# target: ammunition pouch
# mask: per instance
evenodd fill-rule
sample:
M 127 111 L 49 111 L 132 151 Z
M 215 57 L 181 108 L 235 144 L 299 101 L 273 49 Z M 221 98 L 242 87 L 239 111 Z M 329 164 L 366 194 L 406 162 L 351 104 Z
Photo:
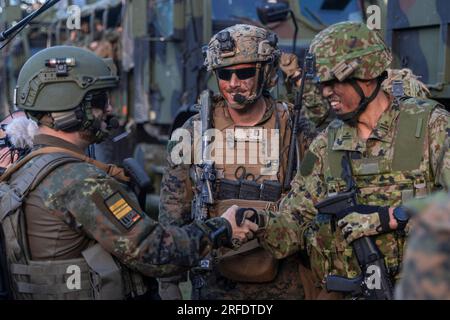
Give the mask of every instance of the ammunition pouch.
M 254 181 L 247 180 L 243 180 L 240 182 L 239 199 L 255 200 L 259 200 L 260 198 L 260 184 Z
M 276 202 L 281 198 L 282 184 L 275 180 L 264 180 L 262 184 L 249 180 L 237 180 L 221 179 L 217 184 L 217 194 L 216 199 L 221 200 L 237 199 Z
M 40 261 L 30 259 L 30 254 L 26 245 L 28 241 L 25 228 L 24 213 L 22 204 L 28 193 L 56 168 L 70 162 L 79 162 L 81 157 L 73 157 L 69 154 L 64 153 L 58 148 L 49 151 L 46 147 L 30 154 L 12 167 L 7 173 L 9 181 L 0 183 L 0 226 L 4 235 L 9 281 L 13 297 L 18 300 L 62 300 L 123 299 L 144 294 L 147 289 L 141 276 L 122 266 L 106 251 L 98 244 L 94 244 L 82 252 L 82 258 L 62 260 Z M 30 166 L 24 166 L 29 160 L 37 156 Z M 3 181 L 6 176 L 2 176 Z
M 239 198 L 240 188 L 240 181 L 236 180 L 222 179 L 218 184 L 218 190 L 216 199 L 220 200 L 233 199 L 237 199 Z
M 237 250 L 222 248 L 217 251 L 217 267 L 220 273 L 225 277 L 236 282 L 242 282 L 259 283 L 270 282 L 274 280 L 278 272 L 278 260 L 260 246 L 256 238 L 244 244 Z M 226 211 L 231 205 L 235 204 L 241 207 L 251 207 L 260 210 L 272 208 L 276 205 L 272 202 L 262 201 L 234 199 L 230 199 L 217 202 L 215 210 L 219 215 Z
M 144 294 L 146 289 L 141 276 L 133 273 L 125 268 L 123 270 L 114 260 L 98 243 L 82 252 L 83 258 L 66 260 L 42 261 L 30 261 L 26 264 L 10 264 L 10 270 L 17 299 L 46 300 L 119 300 Z

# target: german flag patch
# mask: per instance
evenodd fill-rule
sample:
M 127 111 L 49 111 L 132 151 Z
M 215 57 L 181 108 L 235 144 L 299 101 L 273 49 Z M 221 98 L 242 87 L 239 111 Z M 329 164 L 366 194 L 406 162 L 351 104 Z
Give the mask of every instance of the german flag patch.
M 120 193 L 121 192 L 116 192 L 105 200 L 105 205 L 117 220 L 127 229 L 131 228 L 134 224 L 143 217 L 135 210 L 132 207 L 124 198 Z

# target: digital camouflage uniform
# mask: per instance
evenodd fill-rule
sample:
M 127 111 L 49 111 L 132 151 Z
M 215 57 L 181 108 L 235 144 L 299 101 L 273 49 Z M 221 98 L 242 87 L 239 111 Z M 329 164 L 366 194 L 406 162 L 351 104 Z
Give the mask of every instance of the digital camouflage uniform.
M 260 236 L 263 247 L 270 251 L 277 257 L 288 256 L 300 250 L 306 250 L 318 285 L 323 285 L 323 280 L 326 274 L 337 274 L 352 278 L 358 275 L 360 271 L 352 249 L 344 239 L 338 226 L 334 229 L 330 220 L 318 215 L 314 205 L 331 195 L 346 190 L 346 185 L 341 176 L 340 162 L 343 153 L 350 152 L 353 176 L 360 191 L 358 198 L 360 204 L 368 205 L 397 206 L 411 197 L 421 197 L 439 186 L 437 174 L 449 170 L 449 163 L 442 154 L 443 146 L 449 130 L 448 113 L 432 100 L 413 98 L 398 99 L 391 97 L 391 104 L 382 115 L 366 142 L 358 138 L 357 129 L 341 121 L 335 120 L 313 141 L 297 175 L 292 183 L 291 191 L 282 201 L 278 212 L 265 211 L 268 218 L 266 229 Z M 380 37 L 368 31 L 365 25 L 352 23 L 342 23 L 331 26 L 317 35 L 311 46 L 317 57 L 318 74 L 325 80 L 333 78 L 327 63 L 340 63 L 334 59 L 344 56 L 352 47 L 358 54 L 353 52 L 348 55 L 346 63 L 350 63 L 353 57 L 367 56 L 362 62 L 363 68 L 357 68 L 353 75 L 357 78 L 370 79 L 377 77 L 385 67 L 380 61 L 385 64 L 390 62 L 389 52 L 385 48 Z M 405 238 L 403 232 L 391 232 L 376 236 L 376 243 L 384 255 L 388 269 L 392 276 L 397 276 L 403 253 Z M 360 32 L 359 37 L 347 36 L 356 33 Z M 331 60 L 319 61 L 321 57 L 326 57 Z M 340 41 L 338 47 L 334 42 L 338 37 Z M 373 57 L 373 64 L 367 61 Z M 375 51 L 377 55 L 369 55 Z
M 443 193 L 433 198 L 433 202 L 424 212 L 418 213 L 415 219 L 411 234 L 407 242 L 406 251 L 401 276 L 402 276 L 396 289 L 396 298 L 409 300 L 414 299 L 425 299 L 450 300 L 450 199 L 448 194 Z
M 257 251 L 258 255 L 266 262 L 274 265 L 275 278 L 268 280 L 251 280 L 251 274 L 241 276 L 246 280 L 237 280 L 236 276 L 229 276 L 229 271 L 233 272 L 242 268 L 246 254 L 242 256 L 235 256 L 235 260 L 221 260 L 214 267 L 213 271 L 206 276 L 206 284 L 201 290 L 200 299 L 301 299 L 305 296 L 298 277 L 299 258 L 295 256 L 277 261 L 263 251 Z M 168 166 L 163 176 L 160 205 L 159 221 L 165 225 L 183 225 L 192 221 L 191 212 L 191 201 L 194 197 L 195 183 L 190 176 L 190 171 L 195 167 L 188 164 L 174 164 L 170 154 L 177 141 L 169 143 Z M 289 115 L 286 104 L 275 102 L 269 95 L 263 94 L 267 109 L 261 120 L 253 128 L 280 129 L 280 144 L 279 148 L 280 156 L 278 172 L 262 174 L 262 164 L 242 164 L 246 169 L 247 174 L 252 174 L 256 177 L 261 176 L 257 182 L 262 183 L 266 180 L 278 180 L 282 185 L 285 170 L 290 136 L 289 121 Z M 264 29 L 243 25 L 237 25 L 223 30 L 229 32 L 237 49 L 237 53 L 220 60 L 220 49 L 216 48 L 217 42 L 217 34 L 211 41 L 206 64 L 221 67 L 235 64 L 255 62 L 262 58 L 257 53 L 258 46 L 255 41 L 260 43 L 267 39 L 269 34 Z M 220 199 L 221 182 L 225 179 L 236 181 L 235 171 L 240 164 L 216 164 L 218 183 L 215 195 L 215 204 L 209 215 L 217 215 L 223 210 L 235 203 L 245 203 L 249 207 L 265 203 L 258 200 L 230 199 L 224 200 Z M 213 127 L 222 131 L 237 128 L 230 116 L 225 100 L 219 96 L 215 96 L 213 100 Z M 273 74 L 274 69 L 263 63 L 261 70 L 264 74 L 264 87 L 269 87 Z M 187 121 L 182 128 L 193 134 L 194 122 L 201 118 L 197 115 Z M 268 54 L 272 54 L 272 50 L 267 50 Z M 259 143 L 260 147 L 265 143 Z
M 425 200 L 419 200 L 408 202 L 407 205 L 413 209 L 414 214 L 411 234 L 407 242 L 405 256 L 401 273 L 401 278 L 396 288 L 396 299 L 404 299 L 408 300 L 415 299 L 422 299 L 450 300 L 450 229 L 450 199 L 448 191 L 450 176 L 442 177 L 447 188 L 447 192 L 440 192 L 431 196 Z M 450 161 L 450 157 L 448 155 L 445 160 Z

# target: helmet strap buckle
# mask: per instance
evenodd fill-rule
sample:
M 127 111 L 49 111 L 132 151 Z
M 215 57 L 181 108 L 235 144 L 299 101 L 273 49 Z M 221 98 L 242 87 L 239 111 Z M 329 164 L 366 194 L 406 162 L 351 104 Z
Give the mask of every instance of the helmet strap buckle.
M 333 74 L 340 82 L 344 80 L 350 76 L 358 67 L 359 66 L 359 62 L 357 60 L 353 60 L 349 63 L 347 63 L 343 60 L 332 68 L 332 70 L 331 70 Z

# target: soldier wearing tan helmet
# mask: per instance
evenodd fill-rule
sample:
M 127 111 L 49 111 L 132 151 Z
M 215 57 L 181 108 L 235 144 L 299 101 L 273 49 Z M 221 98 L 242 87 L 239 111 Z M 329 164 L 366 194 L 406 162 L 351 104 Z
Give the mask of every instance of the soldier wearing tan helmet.
M 336 298 L 340 295 L 330 295 L 325 288 L 327 275 L 338 275 L 353 279 L 360 275 L 361 271 L 351 244 L 357 239 L 364 237 L 373 237 L 384 258 L 384 263 L 389 278 L 393 283 L 398 278 L 405 240 L 409 231 L 408 212 L 400 205 L 409 198 L 425 196 L 430 190 L 441 188 L 437 173 L 447 170 L 449 161 L 441 161 L 443 146 L 449 131 L 449 114 L 436 102 L 428 99 L 404 97 L 397 99 L 392 95 L 382 90 L 382 83 L 385 78 L 392 59 L 391 54 L 378 32 L 369 30 L 365 24 L 354 22 L 343 22 L 331 26 L 316 35 L 310 46 L 310 53 L 315 54 L 316 80 L 322 92 L 340 121 L 333 121 L 311 144 L 303 160 L 300 170 L 292 184 L 292 191 L 282 200 L 278 213 L 272 213 L 268 210 L 260 211 L 261 217 L 265 217 L 265 227 L 259 236 L 262 246 L 280 258 L 302 251 L 308 253 L 317 286 L 324 288 L 318 298 Z M 359 205 L 347 207 L 338 213 L 346 216 L 335 222 L 329 215 L 319 214 L 315 206 L 323 200 L 349 189 L 347 182 L 343 177 L 343 162 L 349 164 L 351 174 L 358 190 L 357 199 Z
M 274 33 L 258 27 L 240 24 L 225 29 L 213 36 L 207 47 L 205 63 L 207 69 L 215 74 L 220 92 L 212 98 L 212 123 L 214 128 L 221 132 L 230 131 L 237 134 L 239 129 L 246 134 L 240 141 L 245 143 L 245 151 L 248 156 L 249 143 L 265 130 L 270 133 L 272 129 L 279 129 L 279 145 L 278 154 L 270 162 L 263 158 L 253 159 L 248 157 L 241 162 L 237 159 L 232 163 L 216 161 L 217 178 L 213 206 L 209 213 L 210 217 L 219 215 L 232 205 L 260 208 L 275 207 L 282 194 L 286 192 L 283 188 L 290 134 L 289 116 L 289 104 L 275 101 L 269 94 L 269 89 L 275 84 L 280 52 L 277 46 L 277 37 Z M 212 271 L 206 271 L 199 278 L 197 269 L 191 272 L 194 299 L 303 299 L 303 289 L 297 276 L 299 260 L 296 256 L 281 260 L 276 260 L 258 245 L 258 241 L 254 240 L 236 251 L 223 250 L 214 252 Z M 169 155 L 168 166 L 163 177 L 160 207 L 160 222 L 170 225 L 183 225 L 191 222 L 191 201 L 198 192 L 192 173 L 196 167 L 189 164 L 175 164 Z M 181 297 L 176 285 L 180 279 L 160 279 L 160 293 L 163 298 L 173 299 Z M 223 140 L 223 146 L 230 146 L 236 156 L 239 151 L 235 136 Z M 193 133 L 195 122 L 201 118 L 198 114 L 184 124 L 183 128 Z M 265 141 L 256 139 L 259 148 L 264 148 Z M 174 141 L 170 143 L 168 149 L 170 156 Z

